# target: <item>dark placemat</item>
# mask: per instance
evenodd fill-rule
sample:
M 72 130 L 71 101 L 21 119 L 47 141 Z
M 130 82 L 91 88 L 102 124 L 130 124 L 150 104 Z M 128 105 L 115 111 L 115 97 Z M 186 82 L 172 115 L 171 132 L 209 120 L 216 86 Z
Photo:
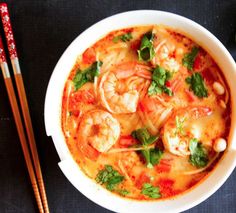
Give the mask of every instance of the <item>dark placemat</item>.
M 51 212 L 61 213 L 62 212 L 68 213 L 79 212 L 110 212 L 90 201 L 79 192 L 69 183 L 60 170 L 57 164 L 59 160 L 52 142 L 46 135 L 44 125 L 43 114 L 45 93 L 49 79 L 54 67 L 60 56 L 73 39 L 88 27 L 100 20 L 114 14 L 125 11 L 139 9 L 152 9 L 168 11 L 185 16 L 201 24 L 219 38 L 224 45 L 227 45 L 236 30 L 236 0 L 230 0 L 226 1 L 218 0 L 201 0 L 195 1 L 175 0 L 149 1 L 141 0 L 137 1 L 133 0 L 109 0 L 91 1 L 75 0 L 71 1 L 65 0 L 47 0 L 42 1 L 36 0 L 14 0 L 8 1 L 15 37 L 19 53 L 20 61 L 34 127 L 49 204 Z M 0 193 L 1 197 L 0 202 L 0 212 L 37 212 L 37 208 L 29 179 L 25 165 L 20 145 L 5 88 L 2 76 L 0 78 Z M 236 212 L 236 172 L 234 172 L 223 186 L 211 197 L 196 207 L 188 211 L 193 213 L 206 212 L 224 212 L 231 213 Z

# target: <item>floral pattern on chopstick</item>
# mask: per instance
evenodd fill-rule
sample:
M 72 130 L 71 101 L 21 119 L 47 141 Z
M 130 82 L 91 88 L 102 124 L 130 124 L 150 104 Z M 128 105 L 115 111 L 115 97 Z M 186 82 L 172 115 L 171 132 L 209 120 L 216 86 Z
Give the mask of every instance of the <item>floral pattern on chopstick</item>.
M 3 4 L 0 4 L 0 9 L 1 19 L 3 24 L 3 28 L 5 33 L 6 41 L 7 39 L 7 44 L 11 60 L 12 59 L 17 58 L 17 54 L 16 49 L 14 38 L 12 31 L 12 29 L 10 21 L 8 9 L 5 3 L 1 3 Z M 1 48 L 0 50 L 1 52 Z
M 3 44 L 1 36 L 0 37 L 0 65 L 2 62 L 6 62 L 6 58 L 5 53 L 3 46 Z

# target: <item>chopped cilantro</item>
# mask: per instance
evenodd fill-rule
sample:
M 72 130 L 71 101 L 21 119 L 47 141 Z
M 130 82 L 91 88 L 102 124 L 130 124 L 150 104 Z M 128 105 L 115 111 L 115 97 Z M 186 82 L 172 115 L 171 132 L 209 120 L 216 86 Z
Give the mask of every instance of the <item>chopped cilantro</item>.
M 162 151 L 156 148 L 151 148 L 147 146 L 150 145 L 154 143 L 158 138 L 158 136 L 153 136 L 148 132 L 146 128 L 140 128 L 142 129 L 138 129 L 132 132 L 132 137 L 133 137 L 139 141 L 140 141 L 144 148 L 144 150 L 141 150 L 141 152 L 146 162 L 147 167 L 149 168 L 153 168 L 154 165 L 158 164 L 163 153 Z
M 156 148 L 152 148 L 148 149 L 149 148 L 142 150 L 141 151 L 141 152 L 145 159 L 147 167 L 150 168 L 154 168 L 152 167 L 159 163 L 160 160 L 163 154 L 163 151 L 160 150 Z
M 121 35 L 116 36 L 113 38 L 113 42 L 116 43 L 119 41 L 121 41 L 125 42 L 129 41 L 133 38 L 131 32 L 126 33 Z
M 159 136 L 153 136 L 150 134 L 146 128 L 142 128 L 135 130 L 131 133 L 132 137 L 133 137 L 138 140 L 144 145 L 149 145 L 153 143 L 157 140 Z
M 73 79 L 73 83 L 74 83 L 75 90 L 77 90 L 82 87 L 85 83 L 90 82 L 94 82 L 94 78 L 100 74 L 100 67 L 102 66 L 102 62 L 100 61 L 95 61 L 91 66 L 84 70 L 83 71 L 79 70 L 77 72 Z
M 205 86 L 204 81 L 200 73 L 196 72 L 198 73 L 193 73 L 191 77 L 187 77 L 185 80 L 187 84 L 190 84 L 190 90 L 192 90 L 196 96 L 198 96 L 200 98 L 206 97 L 208 96 L 208 92 Z
M 152 78 L 152 80 L 151 84 L 148 89 L 148 95 L 162 94 L 161 93 L 163 92 L 171 96 L 173 95 L 173 93 L 170 88 L 166 87 L 165 85 L 166 81 L 170 79 L 172 76 L 172 74 L 170 72 L 159 66 L 157 66 L 153 71 Z
M 159 164 L 161 158 L 163 154 L 163 151 L 160 150 L 156 148 L 155 149 L 153 148 L 151 149 L 150 150 L 150 163 L 153 165 Z
M 193 138 L 195 139 L 191 139 L 189 145 L 190 152 L 191 154 L 189 160 L 191 164 L 197 167 L 205 167 L 207 164 L 209 160 L 207 154 L 206 150 L 204 148 L 201 143 L 198 142 L 197 139 Z
M 73 79 L 74 86 L 76 91 L 77 90 L 83 86 L 84 84 L 88 82 L 88 80 L 87 80 L 85 75 L 80 71 L 82 70 L 78 70 L 74 78 Z
M 185 54 L 183 59 L 182 60 L 183 67 L 184 66 L 188 68 L 188 70 L 193 70 L 193 67 L 195 59 L 199 51 L 199 48 L 195 47 L 193 47 L 190 53 Z
M 124 176 L 121 175 L 118 171 L 113 169 L 113 167 L 109 165 L 105 165 L 104 169 L 99 171 L 97 175 L 95 180 L 100 184 L 102 185 L 104 184 L 108 190 L 112 191 L 115 190 L 115 187 L 124 180 Z
M 141 195 L 142 194 L 148 196 L 150 198 L 156 199 L 161 197 L 161 195 L 159 191 L 159 187 L 155 187 L 153 186 L 149 183 L 144 183 L 142 187 Z
M 162 91 L 162 87 L 161 89 L 155 81 L 152 81 L 151 84 L 148 89 L 148 95 L 150 95 L 161 94 L 163 90 Z
M 155 53 L 153 45 L 154 34 L 151 31 L 143 35 L 141 42 L 140 47 L 138 51 L 138 59 L 141 61 L 148 61 L 152 60 L 153 56 L 154 58 Z

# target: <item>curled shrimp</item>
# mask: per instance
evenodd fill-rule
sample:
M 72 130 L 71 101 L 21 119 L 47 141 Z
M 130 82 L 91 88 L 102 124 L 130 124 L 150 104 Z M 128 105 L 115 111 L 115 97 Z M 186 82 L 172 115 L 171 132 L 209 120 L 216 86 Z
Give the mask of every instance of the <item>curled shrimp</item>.
M 78 147 L 83 154 L 87 157 L 91 159 L 96 159 L 100 152 L 106 152 L 115 144 L 118 139 L 120 135 L 120 126 L 118 122 L 115 118 L 113 118 L 111 114 L 105 111 L 101 110 L 92 110 L 85 114 L 84 115 L 81 119 L 78 131 Z
M 101 100 L 102 105 L 109 111 L 115 114 L 136 112 L 137 105 L 138 103 L 139 97 L 146 93 L 151 79 L 151 74 L 150 69 L 148 66 L 134 62 L 124 62 L 117 65 L 110 71 L 105 73 L 102 77 L 100 81 L 99 88 L 99 93 Z
M 163 138 L 162 138 L 165 149 L 166 149 L 171 153 L 180 156 L 185 156 L 190 155 L 189 146 L 189 142 L 191 138 L 194 138 L 198 136 L 194 132 L 188 131 L 191 127 L 195 120 L 211 114 L 212 110 L 207 107 L 199 106 L 197 107 L 189 107 L 180 109 L 175 112 L 167 121 L 163 127 Z
M 154 40 L 153 42 L 155 55 L 151 62 L 154 66 L 158 65 L 168 70 L 174 71 L 175 72 L 179 70 L 180 66 L 178 62 L 173 56 L 175 52 L 176 48 L 176 46 L 170 38 L 170 36 L 166 29 L 165 29 L 161 27 L 158 27 L 153 29 L 154 36 Z

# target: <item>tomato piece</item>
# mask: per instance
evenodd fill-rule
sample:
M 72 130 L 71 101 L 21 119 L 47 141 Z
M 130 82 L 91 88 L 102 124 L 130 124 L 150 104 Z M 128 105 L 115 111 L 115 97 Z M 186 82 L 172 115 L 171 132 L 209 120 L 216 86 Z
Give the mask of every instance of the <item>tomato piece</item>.
M 183 190 L 177 189 L 177 190 L 169 188 L 165 188 L 161 190 L 160 191 L 160 192 L 162 196 L 163 197 L 168 198 L 166 197 L 171 197 L 181 193 Z
M 85 50 L 85 51 L 82 55 L 82 59 L 83 63 L 88 64 L 90 64 L 96 61 L 96 53 L 94 49 L 95 48 L 89 48 Z
M 142 172 L 139 176 L 135 183 L 136 187 L 140 189 L 141 189 L 144 183 L 150 183 L 150 177 L 144 172 Z
M 171 164 L 169 159 L 161 159 L 159 164 L 155 166 L 155 170 L 159 173 L 166 173 L 170 172 L 171 168 Z
M 131 41 L 130 47 L 132 50 L 137 51 L 139 49 L 141 42 L 141 41 L 142 40 L 138 39 L 136 40 L 132 42 Z
M 131 135 L 127 135 L 125 136 L 121 136 L 119 142 L 119 144 L 125 147 L 127 147 L 137 144 L 137 140 L 135 140 Z
M 173 186 L 175 182 L 174 180 L 166 178 L 161 178 L 158 182 L 160 187 L 163 188 L 169 188 L 173 187 Z
M 160 178 L 158 182 L 157 181 L 157 186 L 159 186 L 160 192 L 163 198 L 164 197 L 168 197 L 173 196 L 182 192 L 183 191 L 174 189 L 174 186 L 175 180 L 167 178 Z
M 72 111 L 71 111 L 73 115 L 77 117 L 81 115 L 81 111 L 79 110 L 74 110 Z
M 168 87 L 172 86 L 171 85 L 171 83 L 168 79 L 168 81 L 166 81 L 165 85 Z
M 199 70 L 201 67 L 201 60 L 202 62 L 201 58 L 201 54 L 198 54 L 195 59 L 194 61 L 193 68 L 195 70 Z

